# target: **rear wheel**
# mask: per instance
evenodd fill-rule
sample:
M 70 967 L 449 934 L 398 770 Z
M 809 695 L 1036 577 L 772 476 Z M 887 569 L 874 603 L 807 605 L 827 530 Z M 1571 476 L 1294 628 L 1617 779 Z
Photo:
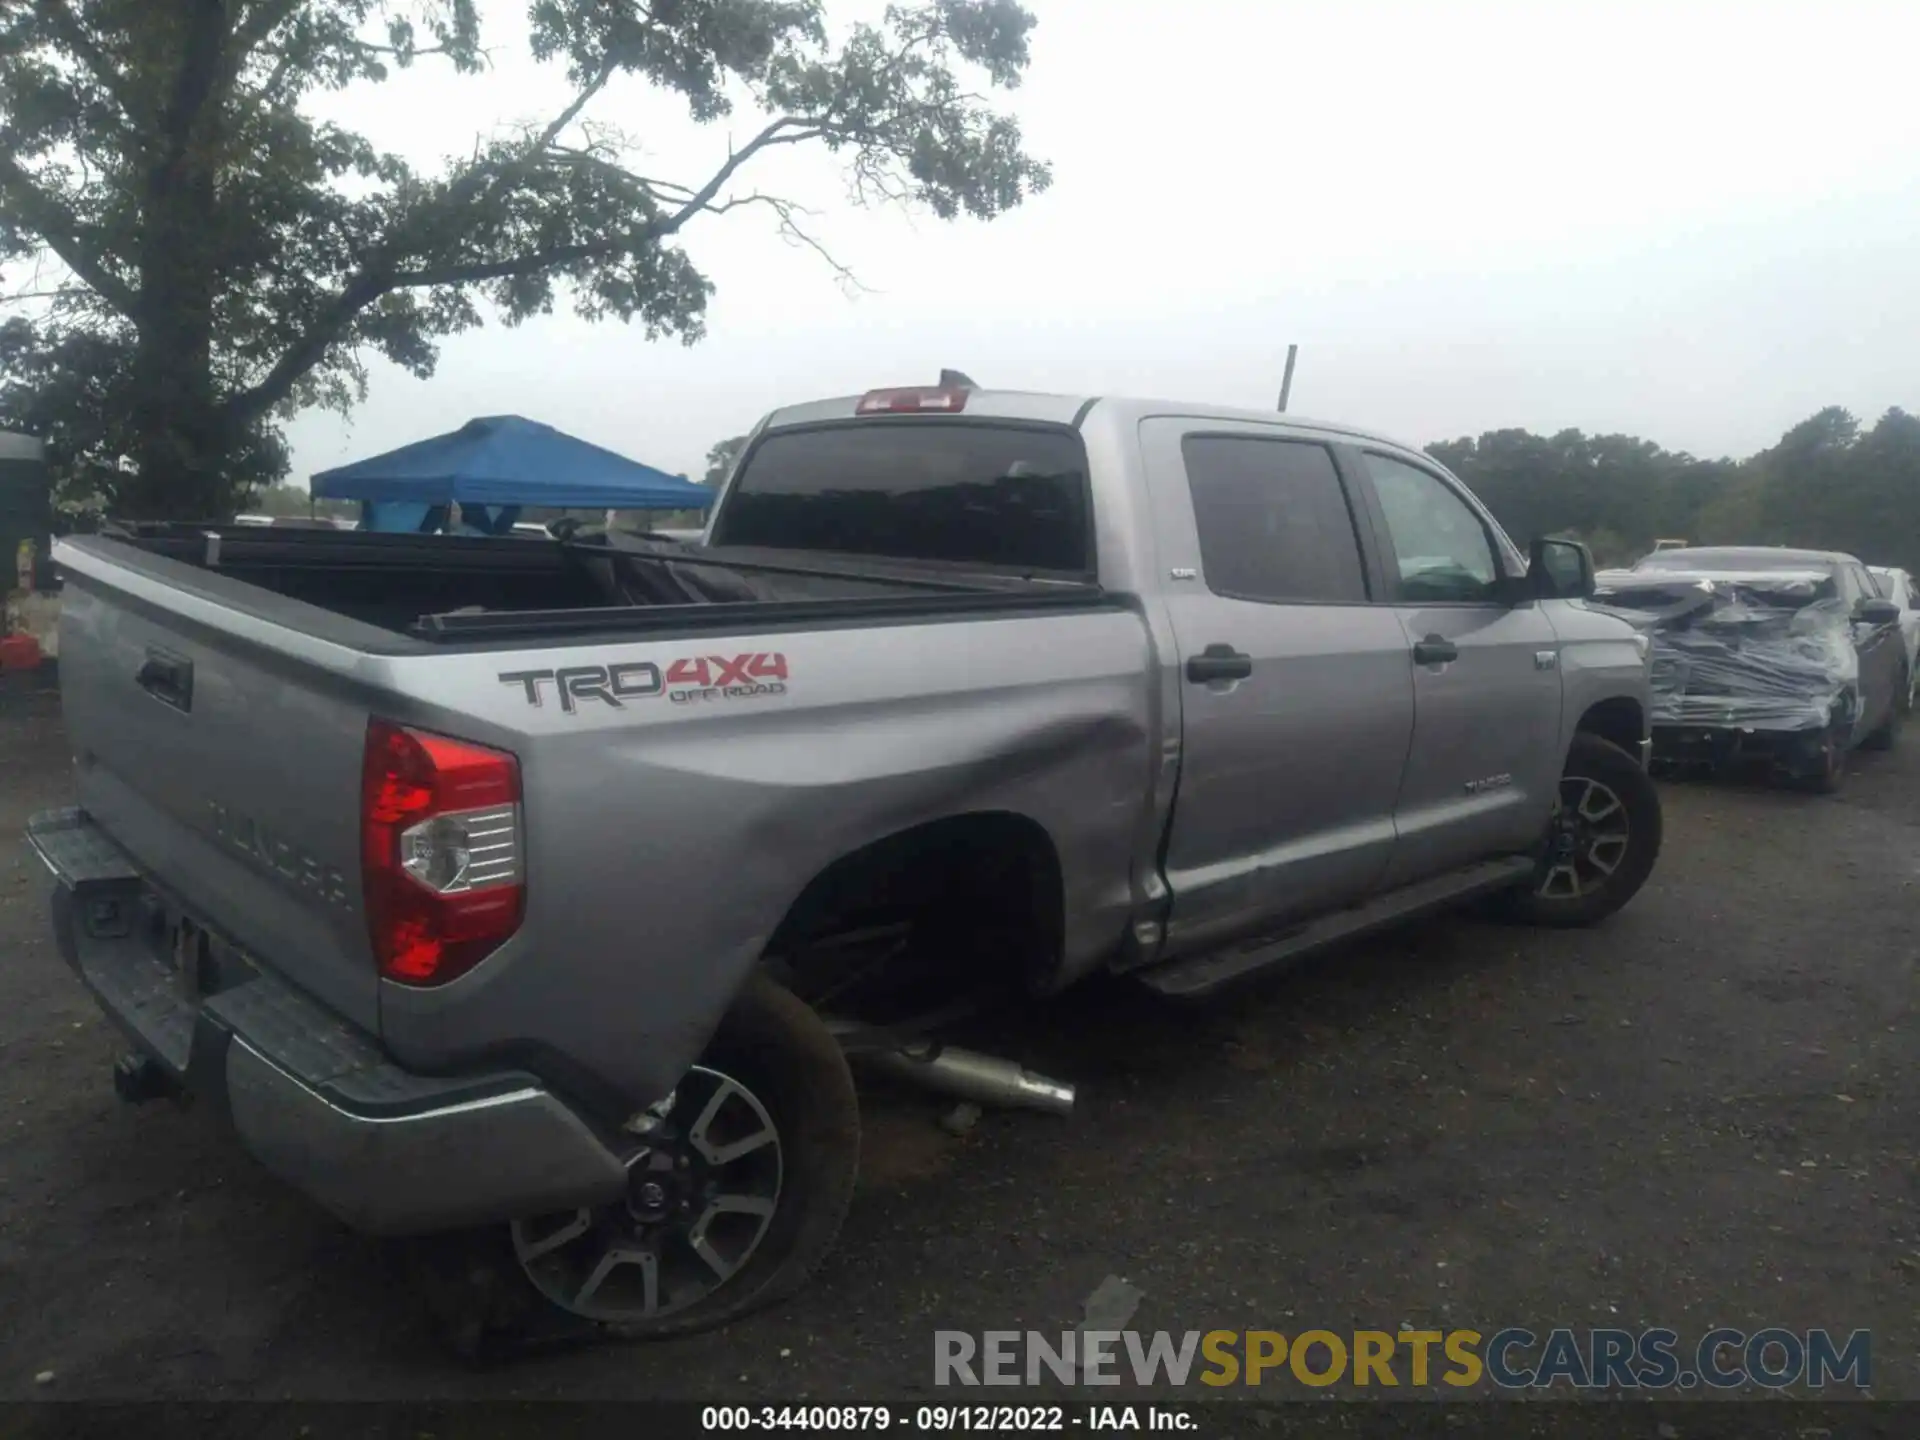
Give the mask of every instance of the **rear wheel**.
M 1810 747 L 1807 757 L 1795 778 L 1800 788 L 1819 795 L 1837 794 L 1844 786 L 1847 767 L 1848 747 L 1843 726 L 1835 725 L 1822 732 Z
M 494 1231 L 481 1242 L 486 1258 L 468 1257 L 454 1292 L 441 1291 L 441 1317 L 457 1350 L 479 1359 L 502 1357 L 550 1339 L 659 1338 L 713 1328 L 784 1299 L 799 1289 L 832 1247 L 848 1209 L 858 1168 L 859 1116 L 851 1075 L 838 1040 L 810 1008 L 763 976 L 741 993 L 702 1057 L 670 1095 L 647 1112 L 645 1133 L 629 1136 L 627 1194 L 613 1204 L 531 1217 Z
M 1510 903 L 1515 918 L 1550 927 L 1590 926 L 1621 908 L 1637 893 L 1651 873 L 1662 842 L 1662 815 L 1658 794 L 1650 777 L 1628 753 L 1595 735 L 1580 733 L 1574 737 L 1563 773 L 1540 867 L 1532 889 L 1514 894 Z

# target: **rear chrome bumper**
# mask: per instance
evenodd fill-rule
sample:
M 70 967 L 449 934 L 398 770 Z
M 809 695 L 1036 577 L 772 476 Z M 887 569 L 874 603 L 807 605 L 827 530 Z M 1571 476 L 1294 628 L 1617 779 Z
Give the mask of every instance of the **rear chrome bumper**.
M 454 1077 L 426 1077 L 398 1068 L 370 1037 L 263 968 L 248 966 L 238 981 L 202 998 L 186 992 L 155 941 L 155 897 L 138 870 L 80 810 L 36 814 L 28 824 L 27 841 L 54 875 L 53 922 L 59 950 L 115 1024 L 184 1090 L 228 1114 L 244 1146 L 268 1169 L 356 1229 L 382 1235 L 427 1233 L 611 1201 L 626 1192 L 625 1167 L 577 1113 L 530 1074 L 510 1070 Z

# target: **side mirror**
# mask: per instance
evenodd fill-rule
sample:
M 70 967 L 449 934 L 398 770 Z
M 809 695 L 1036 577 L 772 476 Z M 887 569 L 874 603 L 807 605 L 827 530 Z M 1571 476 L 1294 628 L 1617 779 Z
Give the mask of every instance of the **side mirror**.
M 1864 598 L 1855 607 L 1855 617 L 1859 622 L 1876 626 L 1897 623 L 1901 620 L 1902 611 L 1895 602 L 1880 598 Z
M 1536 598 L 1583 599 L 1591 597 L 1595 588 L 1595 570 L 1591 554 L 1585 545 L 1571 540 L 1536 538 L 1531 542 L 1528 578 L 1531 592 Z

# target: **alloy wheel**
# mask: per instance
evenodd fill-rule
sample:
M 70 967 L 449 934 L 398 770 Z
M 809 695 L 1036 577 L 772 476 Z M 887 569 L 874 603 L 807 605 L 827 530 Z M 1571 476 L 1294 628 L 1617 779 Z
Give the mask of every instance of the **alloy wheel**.
M 1631 839 L 1627 806 L 1609 786 L 1585 776 L 1569 775 L 1562 778 L 1549 831 L 1546 867 L 1535 893 L 1545 900 L 1577 900 L 1603 888 L 1626 858 Z
M 628 1192 L 621 1202 L 512 1222 L 512 1240 L 519 1263 L 531 1283 L 555 1306 L 584 1318 L 616 1324 L 658 1319 L 694 1305 L 719 1289 L 744 1267 L 767 1234 L 780 1199 L 784 1157 L 779 1130 L 765 1105 L 742 1081 L 712 1068 L 694 1067 L 672 1094 L 643 1117 L 646 1130 L 627 1157 Z

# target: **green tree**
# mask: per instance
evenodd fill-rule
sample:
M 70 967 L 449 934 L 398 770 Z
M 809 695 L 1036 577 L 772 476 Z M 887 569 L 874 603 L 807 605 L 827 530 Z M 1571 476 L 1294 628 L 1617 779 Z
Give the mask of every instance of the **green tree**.
M 722 485 L 727 479 L 733 467 L 747 443 L 749 436 L 738 435 L 719 442 L 709 449 L 706 459 L 706 469 L 702 483 L 712 486 Z
M 1545 438 L 1520 430 L 1502 430 L 1430 446 L 1428 451 L 1464 479 L 1522 543 L 1536 535 L 1560 534 L 1586 538 L 1600 563 L 1625 563 L 1646 552 L 1662 536 L 1697 538 L 1698 517 L 1732 484 L 1737 468 L 1730 460 L 1703 461 L 1631 435 L 1590 435 L 1570 429 Z
M 1788 430 L 1777 445 L 1750 461 L 1758 473 L 1761 499 L 1759 518 L 1763 534 L 1772 542 L 1812 547 L 1846 549 L 1851 525 L 1851 456 L 1860 434 L 1858 419 L 1842 407 L 1829 406 Z
M 1033 17 L 1015 0 L 919 0 L 830 44 L 821 0 L 529 0 L 524 37 L 535 59 L 565 71 L 572 97 L 549 118 L 428 174 L 311 111 L 319 94 L 393 82 L 417 62 L 479 73 L 487 57 L 479 0 L 0 0 L 0 269 L 36 309 L 0 331 L 0 420 L 42 428 L 71 472 L 97 481 L 122 513 L 139 516 L 217 515 L 288 467 L 279 423 L 300 405 L 347 409 L 363 396 L 372 355 L 430 376 L 440 339 L 480 324 L 485 301 L 509 324 L 569 301 L 582 316 L 637 322 L 649 336 L 698 340 L 711 286 L 678 242 L 691 221 L 751 204 L 767 207 L 791 230 L 804 214 L 790 200 L 734 188 L 755 158 L 788 146 L 816 145 L 845 161 L 857 199 L 915 202 L 942 218 L 997 216 L 1049 183 L 1047 166 L 1025 154 L 1016 122 L 988 106 L 979 87 L 1013 88 L 1027 67 Z M 699 123 L 757 111 L 753 129 L 707 174 L 672 183 L 636 170 L 633 148 L 595 115 L 623 79 L 678 93 Z
M 1770 544 L 1841 550 L 1870 562 L 1920 570 L 1920 418 L 1896 406 L 1867 431 L 1842 407 L 1828 407 L 1789 429 L 1777 444 L 1743 461 L 1703 460 L 1629 436 L 1587 436 L 1572 430 L 1548 438 L 1510 429 L 1434 444 L 1428 451 L 1467 481 L 1517 538 L 1556 533 L 1586 538 L 1601 562 L 1635 559 L 1665 535 L 1699 544 Z

